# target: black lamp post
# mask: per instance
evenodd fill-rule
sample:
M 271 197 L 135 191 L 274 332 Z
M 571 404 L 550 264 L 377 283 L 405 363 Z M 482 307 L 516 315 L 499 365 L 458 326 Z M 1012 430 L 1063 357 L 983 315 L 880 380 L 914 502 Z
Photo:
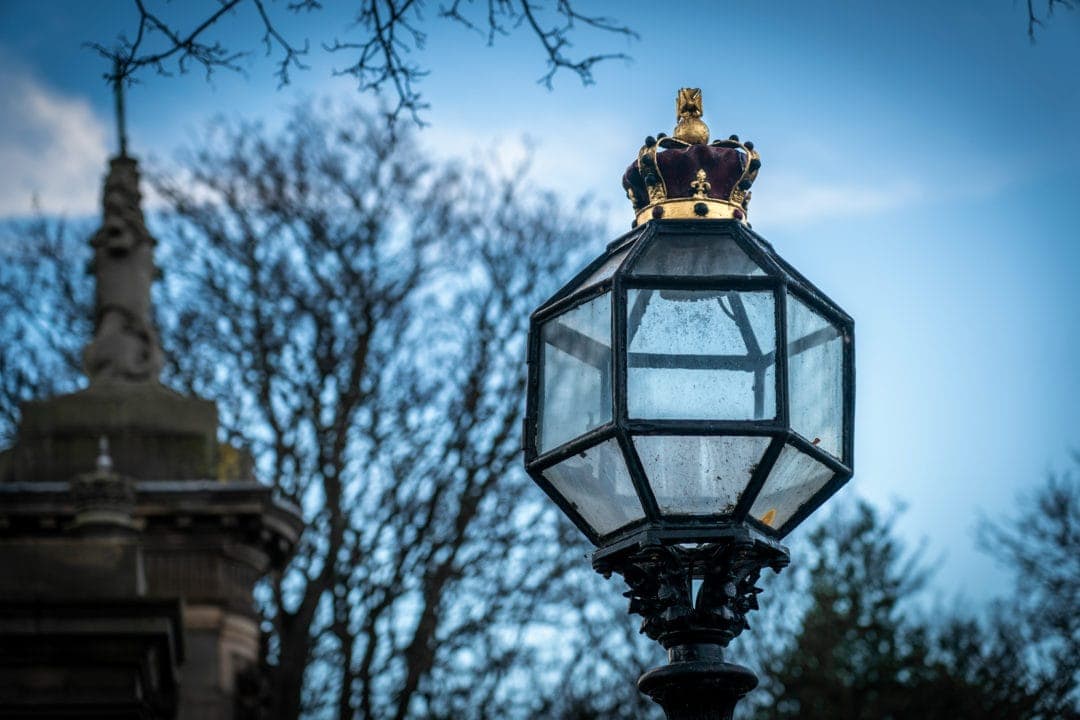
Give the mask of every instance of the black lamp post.
M 747 626 L 746 615 L 757 607 L 755 583 L 764 567 L 778 571 L 788 564 L 788 552 L 779 542 L 851 477 L 854 373 L 852 319 L 786 262 L 745 223 L 750 188 L 761 163 L 752 143 L 731 139 L 709 143 L 698 89 L 683 89 L 676 104 L 679 120 L 673 137 L 648 138 L 622 180 L 637 213 L 633 228 L 531 315 L 528 402 L 524 442 L 526 467 L 531 476 L 596 546 L 593 568 L 607 576 L 618 572 L 629 585 L 630 612 L 643 615 L 642 631 L 668 649 L 670 663 L 643 674 L 637 686 L 663 706 L 669 718 L 729 718 L 737 701 L 758 683 L 752 671 L 723 661 L 722 649 Z

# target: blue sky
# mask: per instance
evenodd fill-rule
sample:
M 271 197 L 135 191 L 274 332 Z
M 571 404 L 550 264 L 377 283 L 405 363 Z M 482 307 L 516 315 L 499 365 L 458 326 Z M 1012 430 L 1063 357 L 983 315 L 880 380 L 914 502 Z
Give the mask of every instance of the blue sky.
M 632 218 L 618 181 L 646 134 L 671 130 L 675 91 L 682 86 L 701 86 L 712 134 L 754 140 L 764 159 L 750 212 L 755 229 L 856 318 L 858 386 L 855 480 L 848 490 L 885 505 L 898 498 L 909 506 L 899 527 L 913 544 L 926 537 L 931 558 L 941 558 L 938 587 L 982 600 L 1003 588 L 1002 571 L 974 548 L 974 521 L 1013 512 L 1017 496 L 1068 465 L 1069 449 L 1080 449 L 1080 291 L 1075 280 L 1080 270 L 1080 12 L 1059 11 L 1031 45 L 1027 38 L 1024 3 L 1007 0 L 884 3 L 779 1 L 767 3 L 702 3 L 677 13 L 645 2 L 591 3 L 637 30 L 640 41 L 581 34 L 580 48 L 628 52 L 634 60 L 601 65 L 590 88 L 569 75 L 558 75 L 552 92 L 534 82 L 545 72 L 540 48 L 521 31 L 489 48 L 475 34 L 437 20 L 435 4 L 427 10 L 427 45 L 415 59 L 432 71 L 419 87 L 431 105 L 421 141 L 442 155 L 480 156 L 496 146 L 509 164 L 530 143 L 535 149 L 532 180 L 568 197 L 591 192 L 606 209 L 615 236 Z M 26 214 L 35 193 L 46 211 L 76 215 L 95 211 L 105 156 L 113 150 L 111 98 L 100 76 L 107 68 L 82 42 L 110 39 L 133 21 L 130 2 L 9 2 L 0 5 L 0 76 L 9 97 L 0 111 L 0 215 Z M 329 69 L 343 60 L 316 53 L 291 87 L 278 92 L 270 64 L 258 53 L 258 40 L 238 17 L 222 28 L 222 39 L 255 50 L 247 75 L 147 77 L 128 94 L 131 143 L 134 153 L 166 159 L 216 112 L 261 118 L 273 126 L 299 96 L 355 96 L 350 80 L 330 78 Z M 289 32 L 318 48 L 346 18 L 335 2 L 321 14 L 288 23 Z

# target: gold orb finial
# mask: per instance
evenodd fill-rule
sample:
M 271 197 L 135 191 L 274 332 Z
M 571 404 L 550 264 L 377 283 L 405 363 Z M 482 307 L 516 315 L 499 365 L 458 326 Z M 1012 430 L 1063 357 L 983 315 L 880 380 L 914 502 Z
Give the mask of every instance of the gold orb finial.
M 677 124 L 673 132 L 673 138 L 691 144 L 707 144 L 709 139 L 709 127 L 700 119 L 703 113 L 702 96 L 700 88 L 681 88 L 678 93 L 676 104 Z

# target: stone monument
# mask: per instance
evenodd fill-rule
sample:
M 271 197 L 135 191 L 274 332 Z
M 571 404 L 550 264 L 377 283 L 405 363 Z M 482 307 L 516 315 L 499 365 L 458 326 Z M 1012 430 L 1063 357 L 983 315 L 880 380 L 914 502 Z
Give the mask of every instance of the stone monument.
M 219 719 L 261 717 L 266 693 L 263 644 L 252 592 L 259 577 L 284 567 L 303 528 L 299 510 L 274 499 L 271 489 L 256 481 L 248 454 L 218 440 L 216 403 L 179 394 L 159 383 L 164 358 L 153 320 L 154 245 L 142 212 L 137 162 L 126 154 L 121 93 L 117 87 L 120 152 L 111 161 L 104 187 L 102 225 L 91 239 L 95 283 L 94 334 L 83 351 L 88 387 L 72 394 L 25 403 L 14 445 L 0 456 L 0 717 L 62 717 Z

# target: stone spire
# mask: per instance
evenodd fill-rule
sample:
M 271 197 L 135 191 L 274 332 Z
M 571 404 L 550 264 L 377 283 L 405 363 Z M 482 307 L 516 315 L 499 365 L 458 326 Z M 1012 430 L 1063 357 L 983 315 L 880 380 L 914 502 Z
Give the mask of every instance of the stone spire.
M 118 77 L 115 83 L 119 152 L 111 161 L 103 192 L 103 223 L 89 241 L 95 252 L 91 268 L 95 277 L 94 336 L 83 351 L 84 370 L 92 384 L 123 382 L 130 383 L 157 383 L 163 363 L 163 357 L 153 319 L 150 291 L 156 272 L 153 257 L 155 241 L 147 229 L 141 206 L 137 161 L 127 155 L 123 108 L 122 79 Z

